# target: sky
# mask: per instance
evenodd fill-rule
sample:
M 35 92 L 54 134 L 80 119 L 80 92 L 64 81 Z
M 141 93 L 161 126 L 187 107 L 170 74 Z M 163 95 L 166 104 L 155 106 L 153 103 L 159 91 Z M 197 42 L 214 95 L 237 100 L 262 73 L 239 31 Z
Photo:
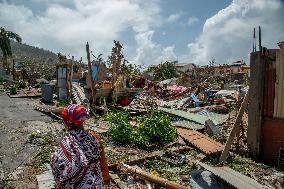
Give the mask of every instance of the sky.
M 123 44 L 125 57 L 129 62 L 145 66 L 163 62 L 177 60 L 182 63 L 194 63 L 200 65 L 207 65 L 213 58 L 217 64 L 230 63 L 239 60 L 243 60 L 249 63 L 249 55 L 252 50 L 253 38 L 253 28 L 260 25 L 262 30 L 262 45 L 271 48 L 277 48 L 277 42 L 284 41 L 284 0 L 24 0 L 0 0 L 0 26 L 17 33 L 22 37 L 24 43 L 46 49 L 56 53 L 60 52 L 68 56 L 74 56 L 78 60 L 82 57 L 86 59 L 85 45 L 88 40 L 91 49 L 95 55 L 102 53 L 105 59 L 110 55 L 114 40 L 118 40 Z

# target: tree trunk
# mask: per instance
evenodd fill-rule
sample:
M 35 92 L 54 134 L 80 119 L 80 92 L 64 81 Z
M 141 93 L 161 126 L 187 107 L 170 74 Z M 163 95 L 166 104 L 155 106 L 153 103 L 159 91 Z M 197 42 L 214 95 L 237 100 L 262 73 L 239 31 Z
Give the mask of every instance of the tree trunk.
M 3 72 L 2 70 L 3 74 L 7 74 L 8 68 L 8 57 L 4 55 L 3 58 Z
M 0 61 L 0 79 L 3 79 L 4 75 L 4 69 L 5 71 L 4 66 L 4 60 L 5 62 L 4 58 L 5 60 L 4 55 Z

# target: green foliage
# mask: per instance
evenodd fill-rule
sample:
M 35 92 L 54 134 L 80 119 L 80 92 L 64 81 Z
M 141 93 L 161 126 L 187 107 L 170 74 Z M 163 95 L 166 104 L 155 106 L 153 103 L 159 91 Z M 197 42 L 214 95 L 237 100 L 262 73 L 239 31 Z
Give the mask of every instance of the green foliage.
M 160 81 L 176 77 L 178 77 L 178 73 L 175 67 L 175 62 L 169 62 L 167 61 L 163 63 L 154 68 L 152 68 L 153 74 L 153 79 L 157 81 Z
M 60 100 L 58 104 L 58 106 L 63 106 L 64 107 L 68 105 L 69 103 L 69 101 L 67 100 Z
M 107 159 L 109 164 L 117 163 L 120 162 L 124 162 L 129 160 L 129 155 L 125 154 L 117 154 L 113 153 L 110 151 L 108 152 L 106 152 L 106 157 Z
M 224 166 L 227 166 L 236 171 L 248 176 L 252 177 L 257 170 L 255 163 L 251 160 L 247 158 L 239 156 L 240 155 L 236 155 L 232 156 L 229 156 L 224 163 Z M 207 160 L 208 163 L 212 165 L 218 165 L 219 161 L 219 156 L 210 156 Z
M 20 42 L 22 41 L 21 37 L 17 34 L 10 31 L 6 31 L 5 29 L 1 27 L 0 30 L 0 47 L 2 51 L 4 57 L 11 57 L 12 55 L 12 51 L 11 47 L 10 40 L 16 40 L 14 41 Z
M 187 163 L 180 166 L 176 166 L 163 161 L 157 158 L 153 158 L 155 159 L 147 160 L 146 164 L 149 171 L 150 172 L 154 172 L 158 173 L 161 177 L 178 183 L 181 184 L 185 185 L 190 184 L 187 182 L 183 182 L 180 176 L 181 175 L 188 175 L 190 174 L 192 170 L 197 169 L 197 165 L 194 163 Z
M 45 64 L 40 64 L 38 70 L 39 74 L 40 72 L 40 77 L 44 78 L 48 80 L 51 80 L 56 70 L 56 65 L 52 66 Z
M 108 114 L 106 118 L 107 121 L 111 123 L 110 132 L 110 138 L 115 142 L 119 144 L 126 145 L 131 143 L 132 133 L 133 133 L 131 125 L 129 123 L 129 114 L 125 112 L 123 112 L 119 111 L 121 112 L 112 113 Z
M 128 63 L 129 62 L 125 60 L 121 65 L 121 71 L 123 74 L 130 75 L 140 75 L 141 73 L 141 65 L 138 65 L 140 66 L 134 64 Z
M 236 156 L 228 158 L 224 165 L 226 165 L 235 170 L 243 174 L 248 176 L 252 176 L 253 174 L 256 170 L 255 166 L 252 160 L 236 155 Z
M 161 144 L 169 142 L 174 140 L 177 136 L 176 130 L 172 127 L 171 126 L 171 122 L 168 116 L 160 112 L 153 110 L 150 114 L 150 115 L 145 117 L 144 121 L 139 125 L 138 129 L 134 132 L 135 138 L 134 136 L 134 141 L 137 146 L 141 148 L 146 148 L 151 144 Z
M 130 125 L 129 120 L 130 117 L 128 113 L 124 112 L 109 113 L 106 117 L 106 120 L 111 123 L 110 132 L 110 138 L 115 142 L 124 145 L 133 144 L 139 148 L 147 149 L 151 146 L 159 144 L 161 145 L 172 141 L 176 139 L 177 135 L 176 131 L 172 126 L 171 128 L 171 123 L 169 117 L 161 113 L 156 111 L 152 111 L 149 115 L 144 116 L 142 121 L 139 125 L 137 129 L 135 129 Z
M 21 79 L 16 81 L 15 80 L 14 86 L 18 89 L 20 89 L 27 88 L 29 85 L 27 81 Z

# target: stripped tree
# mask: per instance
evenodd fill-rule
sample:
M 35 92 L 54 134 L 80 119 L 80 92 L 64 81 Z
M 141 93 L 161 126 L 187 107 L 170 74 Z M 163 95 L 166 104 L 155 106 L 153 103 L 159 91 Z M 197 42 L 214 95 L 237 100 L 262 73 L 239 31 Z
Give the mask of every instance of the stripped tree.
M 21 43 L 22 40 L 20 36 L 17 34 L 11 31 L 6 31 L 2 26 L 0 29 L 0 47 L 2 51 L 3 55 L 3 66 L 0 62 L 0 69 L 2 72 L 3 68 L 7 71 L 8 67 L 8 57 L 12 57 L 12 50 L 10 41 L 13 40 L 17 42 Z

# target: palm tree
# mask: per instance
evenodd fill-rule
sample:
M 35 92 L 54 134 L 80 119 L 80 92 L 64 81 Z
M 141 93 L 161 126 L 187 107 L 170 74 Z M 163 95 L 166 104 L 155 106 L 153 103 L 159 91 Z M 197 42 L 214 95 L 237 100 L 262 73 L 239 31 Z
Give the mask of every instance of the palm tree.
M 3 55 L 3 66 L 0 62 L 0 71 L 2 71 L 4 69 L 2 68 L 7 69 L 8 67 L 8 62 L 7 64 L 8 57 L 12 57 L 12 51 L 10 41 L 13 40 L 17 41 L 17 42 L 21 43 L 22 39 L 21 38 L 18 34 L 15 33 L 10 31 L 6 31 L 2 26 L 0 29 L 0 47 L 2 51 Z

